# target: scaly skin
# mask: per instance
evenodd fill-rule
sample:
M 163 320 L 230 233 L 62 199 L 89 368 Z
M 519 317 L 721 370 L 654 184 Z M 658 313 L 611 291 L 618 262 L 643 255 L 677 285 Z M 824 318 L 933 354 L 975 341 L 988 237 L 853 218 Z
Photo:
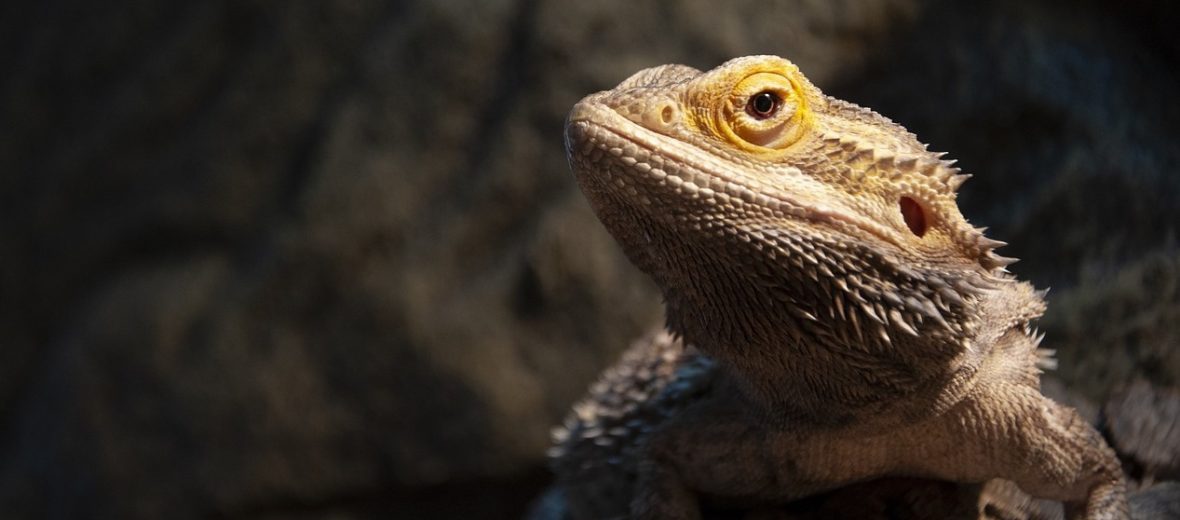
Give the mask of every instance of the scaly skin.
M 751 505 L 779 503 L 887 474 L 967 482 L 1006 478 L 1034 496 L 1064 501 L 1071 518 L 1126 518 L 1127 510 L 1121 471 L 1113 452 L 1077 413 L 1044 397 L 1039 391 L 1038 336 L 1028 325 L 1045 311 L 1042 295 L 1003 269 L 1013 261 L 993 253 L 1001 245 L 967 223 L 955 204 L 955 191 L 966 177 L 900 126 L 868 110 L 823 95 L 789 61 L 768 55 L 735 59 L 707 73 L 675 64 L 641 71 L 612 90 L 587 96 L 572 109 L 566 127 L 567 150 L 574 175 L 597 215 L 634 263 L 654 279 L 666 299 L 668 328 L 700 351 L 688 361 L 706 368 L 710 390 L 690 404 L 675 407 L 637 436 L 636 484 L 623 490 L 635 518 L 697 518 L 701 502 Z M 566 493 L 601 516 L 613 509 L 579 493 L 577 480 L 564 476 Z

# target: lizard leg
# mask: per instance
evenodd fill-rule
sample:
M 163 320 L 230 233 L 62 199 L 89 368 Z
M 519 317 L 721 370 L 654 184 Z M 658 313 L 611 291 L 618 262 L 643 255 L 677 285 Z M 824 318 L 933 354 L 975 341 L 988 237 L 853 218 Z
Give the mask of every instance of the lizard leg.
M 716 504 L 739 506 L 781 502 L 837 487 L 849 481 L 849 475 L 834 473 L 827 469 L 832 464 L 813 436 L 795 435 L 767 429 L 741 412 L 741 405 L 731 400 L 700 403 L 655 432 L 647 443 L 632 504 L 632 517 L 640 519 L 671 518 L 700 519 L 700 497 L 708 497 Z
M 762 445 L 764 435 L 757 429 L 738 420 L 730 414 L 716 415 L 720 408 L 701 403 L 670 422 L 652 435 L 645 448 L 643 461 L 639 468 L 639 477 L 632 505 L 632 517 L 638 519 L 678 518 L 689 519 L 701 518 L 697 493 L 703 490 L 748 493 L 751 488 L 743 488 L 743 481 L 747 481 L 745 463 L 755 445 Z
M 686 484 L 674 465 L 664 458 L 650 457 L 640 465 L 636 494 L 631 505 L 631 517 L 637 519 L 678 518 L 688 520 L 696 520 L 701 518 L 700 506 L 695 495 Z
M 1055 403 L 1030 386 L 1004 382 L 981 389 L 947 414 L 946 431 L 950 446 L 941 462 L 935 461 L 934 474 L 968 481 L 999 477 L 1011 480 L 1026 492 L 1038 497 L 1064 501 L 1069 517 L 1091 520 L 1128 518 L 1128 512 L 1121 467 L 1114 452 L 1105 443 L 1098 432 L 1072 409 Z M 960 440 L 959 450 L 952 447 Z

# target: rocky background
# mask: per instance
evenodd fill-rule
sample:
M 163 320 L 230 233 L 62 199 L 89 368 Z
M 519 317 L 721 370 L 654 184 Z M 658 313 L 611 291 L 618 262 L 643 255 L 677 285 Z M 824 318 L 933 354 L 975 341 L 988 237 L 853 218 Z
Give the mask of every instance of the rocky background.
M 1061 363 L 1056 378 L 1080 399 L 1098 400 L 1141 377 L 1161 386 L 1180 384 L 1180 93 L 1179 9 L 1165 2 L 933 2 L 885 0 L 543 2 L 539 0 L 262 2 L 242 1 L 112 3 L 67 0 L 0 5 L 0 514 L 5 518 L 364 518 L 517 517 L 548 482 L 543 457 L 550 427 L 627 343 L 661 318 L 658 296 L 598 225 L 567 171 L 560 134 L 565 112 L 582 95 L 611 86 L 639 68 L 676 61 L 707 69 L 731 57 L 762 52 L 788 56 L 827 92 L 874 108 L 909 127 L 975 175 L 960 196 L 965 215 L 1013 244 L 1003 253 L 1025 259 L 1013 270 L 1054 292 L 1042 326 Z

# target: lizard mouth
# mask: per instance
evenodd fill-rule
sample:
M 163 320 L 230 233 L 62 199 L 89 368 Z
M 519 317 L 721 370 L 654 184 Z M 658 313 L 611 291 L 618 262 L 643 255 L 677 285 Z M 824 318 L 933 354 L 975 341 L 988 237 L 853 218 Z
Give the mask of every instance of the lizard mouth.
M 801 220 L 822 225 L 850 237 L 871 235 L 900 249 L 904 247 L 892 230 L 878 223 L 859 218 L 854 211 L 833 203 L 837 198 L 827 196 L 829 188 L 791 165 L 760 165 L 761 172 L 753 173 L 750 162 L 737 162 L 700 146 L 648 129 L 591 98 L 576 104 L 567 120 L 565 135 L 567 152 L 576 177 L 585 190 L 589 185 L 610 192 L 636 206 L 650 206 L 674 196 L 682 204 L 687 201 L 699 206 L 729 208 L 728 214 L 749 216 L 760 215 L 781 219 Z M 584 167 L 586 161 L 593 164 L 613 163 L 611 167 Z M 677 210 L 664 204 L 664 210 Z

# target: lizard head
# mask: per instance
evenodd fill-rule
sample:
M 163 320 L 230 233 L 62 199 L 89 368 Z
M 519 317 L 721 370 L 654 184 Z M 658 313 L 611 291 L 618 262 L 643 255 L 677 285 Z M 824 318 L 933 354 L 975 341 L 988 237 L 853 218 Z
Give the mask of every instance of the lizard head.
M 897 341 L 966 339 L 989 305 L 1005 309 L 1008 328 L 1039 316 L 1044 305 L 1028 284 L 1018 284 L 1003 268 L 1014 260 L 995 255 L 994 249 L 1005 244 L 988 238 L 966 222 L 955 201 L 955 191 L 967 177 L 899 125 L 871 111 L 824 95 L 790 61 L 770 55 L 734 59 L 707 73 L 675 64 L 640 71 L 613 89 L 588 96 L 573 108 L 566 123 L 566 151 L 578 182 L 595 211 L 634 263 L 654 278 L 668 301 L 669 326 L 697 342 L 748 342 L 750 338 L 788 335 L 811 342 L 889 346 Z M 1002 285 L 1017 287 L 1015 294 L 989 303 L 981 295 Z

